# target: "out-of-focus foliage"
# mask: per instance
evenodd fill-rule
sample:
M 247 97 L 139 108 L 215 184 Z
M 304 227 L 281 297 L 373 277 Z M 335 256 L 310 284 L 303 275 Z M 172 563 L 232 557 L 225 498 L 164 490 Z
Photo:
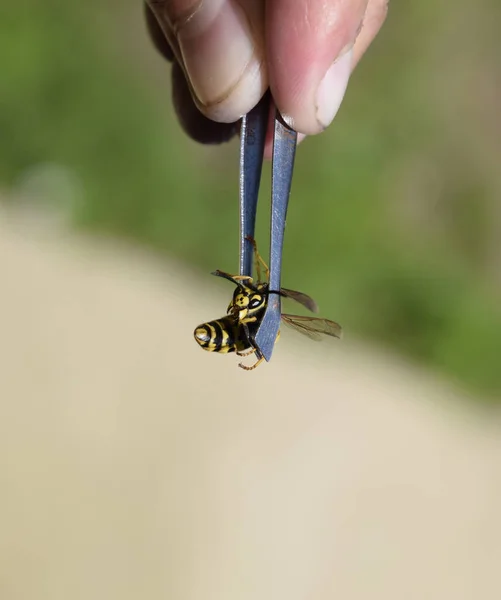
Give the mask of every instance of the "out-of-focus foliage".
M 501 390 L 501 170 L 501 45 L 497 30 L 501 10 L 498 0 L 422 2 L 392 2 L 388 23 L 354 75 L 344 105 L 330 131 L 306 141 L 298 151 L 285 247 L 284 284 L 310 293 L 318 300 L 324 315 L 342 322 L 347 335 L 361 335 L 382 343 L 450 375 L 462 383 L 497 396 Z M 146 38 L 140 3 L 99 2 L 69 3 L 60 0 L 28 1 L 3 5 L 0 15 L 0 185 L 13 188 L 35 168 L 52 165 L 65 170 L 78 185 L 78 202 L 70 205 L 75 224 L 129 236 L 207 270 L 218 268 L 232 271 L 237 265 L 237 144 L 205 149 L 184 138 L 171 112 L 168 68 Z M 257 237 L 266 252 L 267 198 L 270 186 L 265 184 Z

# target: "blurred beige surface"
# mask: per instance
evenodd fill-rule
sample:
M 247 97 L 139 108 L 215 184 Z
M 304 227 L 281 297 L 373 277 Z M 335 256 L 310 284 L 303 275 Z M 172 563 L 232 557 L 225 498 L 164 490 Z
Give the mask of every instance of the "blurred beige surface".
M 0 598 L 4 600 L 169 598 L 175 600 L 384 599 L 491 600 L 501 598 L 501 419 L 472 409 L 451 389 L 406 366 L 345 341 L 329 347 L 284 334 L 272 362 L 250 374 L 239 370 L 236 357 L 211 355 L 198 348 L 191 335 L 196 324 L 223 314 L 231 289 L 207 276 L 191 275 L 136 250 L 107 241 L 77 237 L 53 225 L 0 210 L 0 365 Z

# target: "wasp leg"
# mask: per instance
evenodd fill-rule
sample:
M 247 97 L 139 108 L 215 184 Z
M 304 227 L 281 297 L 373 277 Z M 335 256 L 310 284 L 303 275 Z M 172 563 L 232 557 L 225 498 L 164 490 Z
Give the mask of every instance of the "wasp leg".
M 256 262 L 255 266 L 258 280 L 260 282 L 262 281 L 261 276 L 261 265 L 265 271 L 266 277 L 266 281 L 269 281 L 269 270 L 268 266 L 257 250 L 257 244 L 255 240 L 251 236 L 247 236 L 247 238 L 253 245 Z
M 254 365 L 248 366 L 245 365 L 241 363 L 239 363 L 239 367 L 243 369 L 248 371 L 253 370 L 263 362 L 264 358 L 265 357 L 260 357 Z M 248 356 L 253 354 L 257 351 L 255 350 L 257 349 L 253 348 L 252 349 L 245 352 L 237 352 L 235 353 L 239 356 Z M 280 331 L 279 329 L 275 343 L 279 341 L 280 335 Z
M 264 357 L 262 357 L 258 359 L 256 363 L 250 366 L 247 366 L 242 363 L 239 363 L 239 367 L 247 371 L 250 371 L 255 369 L 256 368 L 265 360 Z
M 252 284 L 253 280 L 252 276 L 242 275 L 236 275 L 231 277 L 235 280 L 242 281 L 246 281 Z
M 236 352 L 237 355 L 241 357 L 249 356 L 250 355 L 256 352 L 255 348 L 252 348 L 248 350 L 243 352 Z
M 256 322 L 257 318 L 258 317 L 255 316 L 251 317 L 246 317 L 240 320 L 241 325 L 245 325 L 249 323 L 253 323 Z

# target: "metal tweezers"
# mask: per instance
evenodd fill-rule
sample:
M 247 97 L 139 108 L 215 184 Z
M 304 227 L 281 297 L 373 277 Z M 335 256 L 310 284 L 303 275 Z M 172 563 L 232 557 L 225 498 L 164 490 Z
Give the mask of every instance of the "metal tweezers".
M 255 108 L 242 118 L 241 127 L 240 162 L 240 275 L 252 276 L 253 246 L 248 237 L 254 238 L 257 207 L 266 133 L 269 119 L 270 101 L 270 94 L 268 91 Z M 283 244 L 287 210 L 290 194 L 297 139 L 297 132 L 287 125 L 277 110 L 275 115 L 273 145 L 272 168 L 271 221 L 269 269 L 270 267 L 269 290 L 279 292 L 281 288 L 281 271 Z M 279 293 L 270 293 L 264 316 L 253 341 L 257 351 L 268 361 L 271 357 L 280 326 L 281 316 L 281 298 Z

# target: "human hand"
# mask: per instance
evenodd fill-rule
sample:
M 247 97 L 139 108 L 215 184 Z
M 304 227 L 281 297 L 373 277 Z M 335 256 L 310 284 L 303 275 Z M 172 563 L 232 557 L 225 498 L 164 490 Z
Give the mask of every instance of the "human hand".
M 277 107 L 287 122 L 303 136 L 320 133 L 332 122 L 342 101 L 350 74 L 378 32 L 385 19 L 388 0 L 146 0 L 145 6 L 148 29 L 157 49 L 173 64 L 172 75 L 174 106 L 181 124 L 189 136 L 203 143 L 218 143 L 230 139 L 238 130 L 238 120 L 256 105 L 269 86 Z

